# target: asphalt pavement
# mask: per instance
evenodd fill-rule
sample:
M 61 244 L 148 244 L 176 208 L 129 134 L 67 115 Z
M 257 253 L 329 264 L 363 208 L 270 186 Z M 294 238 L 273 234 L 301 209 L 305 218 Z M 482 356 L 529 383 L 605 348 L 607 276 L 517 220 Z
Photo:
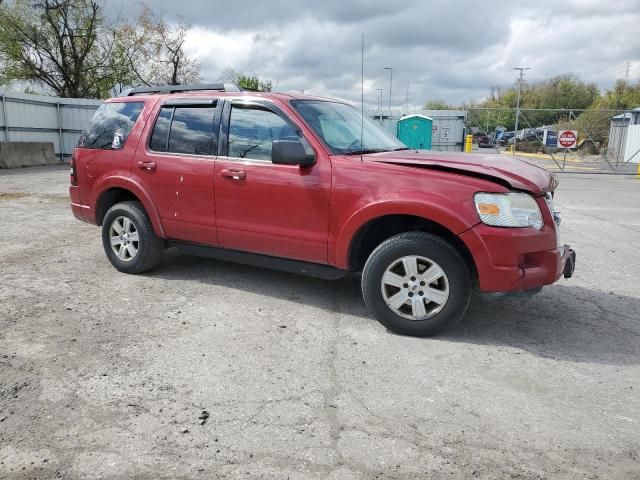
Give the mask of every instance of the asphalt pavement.
M 563 213 L 562 238 L 578 252 L 575 277 L 546 288 L 529 302 L 514 300 L 474 305 L 463 322 L 444 334 L 423 340 L 390 334 L 368 314 L 361 298 L 357 276 L 331 282 L 168 252 L 161 268 L 137 277 L 116 272 L 103 255 L 99 229 L 73 219 L 67 199 L 68 166 L 0 171 L 0 478 L 136 478 L 141 479 L 188 478 L 351 479 L 396 478 L 640 479 L 640 180 L 632 176 L 561 174 L 555 203 Z

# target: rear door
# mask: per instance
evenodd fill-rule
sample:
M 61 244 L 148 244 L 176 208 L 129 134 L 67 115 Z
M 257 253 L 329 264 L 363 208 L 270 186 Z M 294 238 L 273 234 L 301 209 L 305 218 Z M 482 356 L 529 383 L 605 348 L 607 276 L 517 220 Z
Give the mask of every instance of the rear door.
M 132 174 L 149 192 L 158 211 L 167 238 L 217 246 L 213 185 L 214 166 L 217 149 L 217 136 L 219 115 L 217 99 L 193 99 L 170 99 L 157 107 L 152 121 L 148 122 L 147 142 L 144 148 L 139 148 Z
M 217 232 L 221 247 L 319 263 L 327 263 L 327 248 L 329 217 L 329 204 L 331 181 L 331 165 L 328 157 L 316 151 L 316 164 L 310 167 L 301 167 L 297 165 L 276 165 L 271 162 L 272 141 L 276 139 L 300 139 L 311 148 L 299 129 L 284 111 L 271 102 L 261 101 L 234 100 L 225 104 L 221 121 L 219 156 L 216 162 L 214 179 L 216 202 Z

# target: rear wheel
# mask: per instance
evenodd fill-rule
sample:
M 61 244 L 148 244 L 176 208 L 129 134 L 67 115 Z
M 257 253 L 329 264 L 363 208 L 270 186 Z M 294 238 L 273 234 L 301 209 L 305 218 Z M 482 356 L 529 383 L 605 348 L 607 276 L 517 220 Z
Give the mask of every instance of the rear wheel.
M 435 235 L 419 232 L 410 232 L 397 235 L 385 241 L 374 250 L 365 264 L 362 277 L 362 289 L 365 302 L 380 322 L 392 331 L 403 334 L 417 336 L 427 336 L 435 334 L 459 320 L 467 310 L 471 293 L 471 280 L 468 267 L 459 252 L 446 241 Z
M 127 273 L 141 273 L 156 267 L 161 261 L 164 248 L 164 241 L 156 236 L 151 223 L 141 204 L 133 200 L 114 204 L 107 212 L 103 220 L 102 229 L 102 237 L 104 249 L 108 259 L 117 270 Z

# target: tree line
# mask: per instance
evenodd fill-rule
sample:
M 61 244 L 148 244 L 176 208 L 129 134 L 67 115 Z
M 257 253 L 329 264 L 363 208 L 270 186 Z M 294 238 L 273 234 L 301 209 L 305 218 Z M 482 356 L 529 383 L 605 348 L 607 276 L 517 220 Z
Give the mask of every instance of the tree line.
M 640 80 L 635 84 L 630 84 L 621 79 L 617 80 L 611 89 L 601 93 L 595 83 L 588 83 L 581 80 L 579 76 L 570 73 L 566 73 L 547 79 L 534 82 L 523 82 L 521 90 L 520 109 L 572 109 L 576 110 L 591 109 L 604 109 L 619 110 L 636 108 L 640 106 Z M 431 100 L 426 102 L 424 109 L 488 108 L 501 109 L 516 109 L 518 82 L 506 88 L 495 86 L 490 87 L 489 94 L 485 99 L 475 102 L 469 102 L 458 105 L 450 104 L 442 100 Z
M 601 92 L 595 84 L 584 82 L 575 74 L 567 73 L 548 79 L 532 82 L 523 82 L 521 90 L 520 107 L 523 111 L 518 128 L 537 127 L 555 125 L 576 128 L 583 131 L 596 142 L 606 142 L 608 135 L 611 117 L 615 115 L 616 111 L 640 107 L 640 81 L 633 84 L 618 79 L 611 89 Z M 489 133 L 499 126 L 512 130 L 515 124 L 515 112 L 518 86 L 517 82 L 506 88 L 491 86 L 488 96 L 481 101 L 452 105 L 440 100 L 426 102 L 424 109 L 468 109 L 468 123 Z M 555 109 L 555 111 L 533 111 L 536 109 Z

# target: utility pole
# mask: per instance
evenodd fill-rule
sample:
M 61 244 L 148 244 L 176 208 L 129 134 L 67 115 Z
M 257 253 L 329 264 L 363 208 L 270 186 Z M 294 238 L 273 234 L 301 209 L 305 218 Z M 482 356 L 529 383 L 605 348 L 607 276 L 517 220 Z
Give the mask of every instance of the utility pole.
M 378 94 L 378 110 L 380 122 L 381 126 L 382 124 L 382 99 L 383 99 L 382 95 L 383 89 L 381 88 L 377 88 Z
M 392 76 L 393 68 L 391 67 L 384 67 L 384 70 L 389 70 L 390 75 L 389 94 L 389 116 L 391 116 L 391 105 L 392 87 L 392 80 L 393 74 Z
M 625 65 L 625 72 L 624 79 L 625 87 L 627 83 L 630 75 L 631 66 L 631 62 L 629 61 L 627 61 Z
M 517 98 L 516 112 L 514 132 L 514 137 L 513 150 L 512 154 L 515 155 L 517 143 L 518 125 L 519 116 L 520 112 L 520 99 L 521 95 L 522 83 L 524 75 L 524 71 L 531 69 L 530 67 L 514 67 L 514 70 L 519 70 L 520 72 L 518 83 Z

